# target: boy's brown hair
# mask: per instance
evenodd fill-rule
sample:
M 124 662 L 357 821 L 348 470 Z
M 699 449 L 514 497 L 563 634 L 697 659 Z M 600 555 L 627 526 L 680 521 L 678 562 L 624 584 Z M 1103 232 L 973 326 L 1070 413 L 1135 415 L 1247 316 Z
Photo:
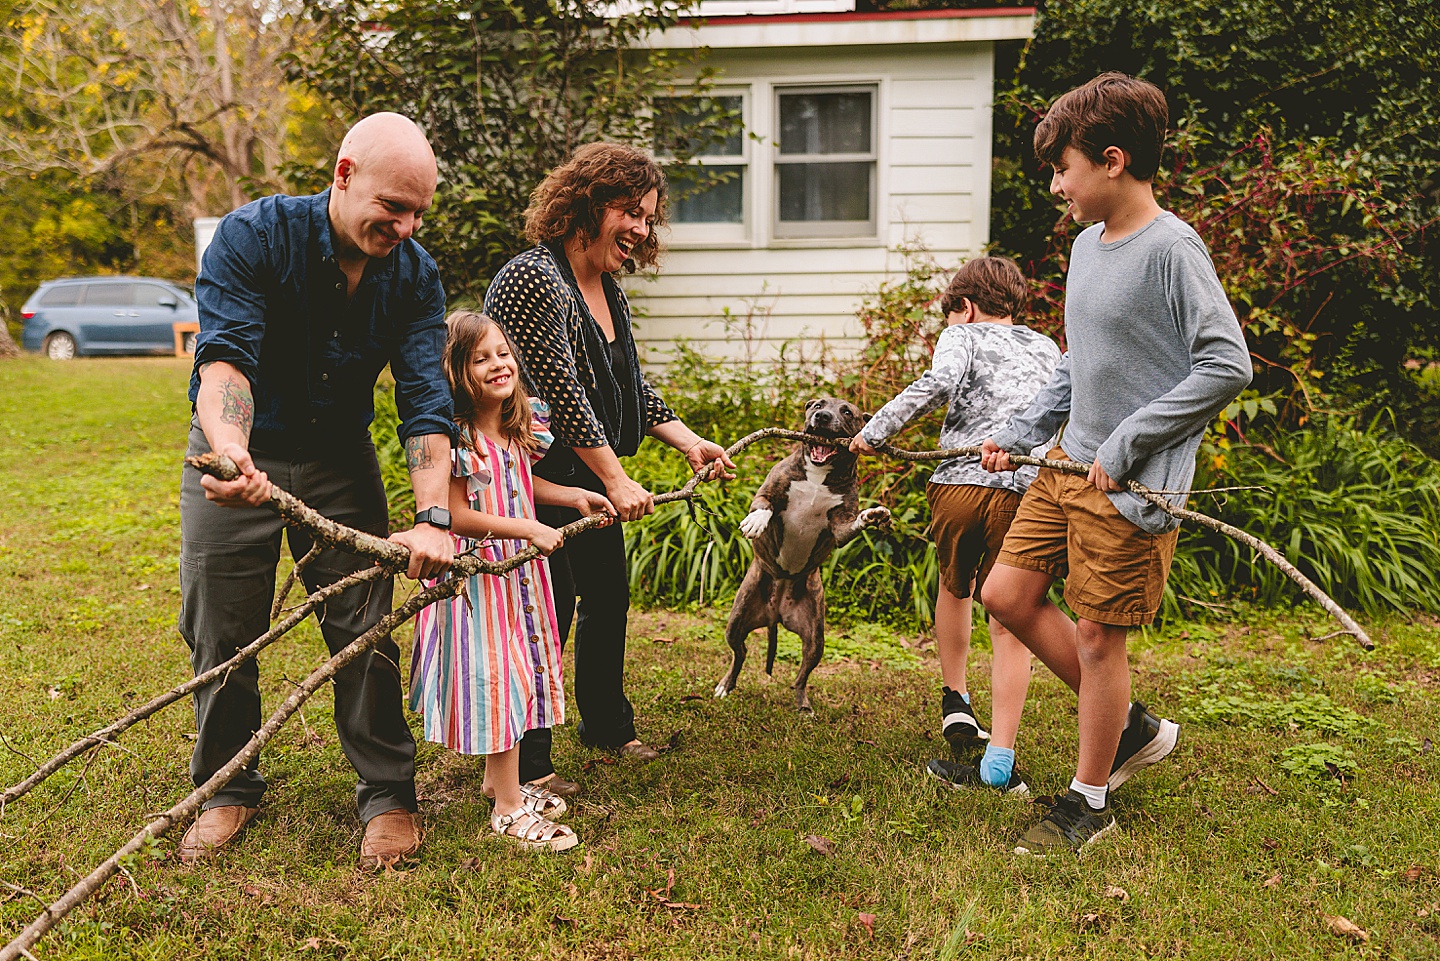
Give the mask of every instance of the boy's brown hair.
M 987 256 L 969 260 L 960 267 L 950 281 L 940 300 L 941 313 L 945 315 L 961 309 L 961 298 L 969 299 L 983 313 L 996 318 L 1015 317 L 1024 309 L 1030 294 L 1028 283 L 1018 266 L 1008 258 Z
M 1138 180 L 1151 181 L 1157 173 L 1168 121 L 1168 107 L 1163 93 L 1150 82 L 1111 70 L 1058 98 L 1037 126 L 1034 135 L 1035 154 L 1043 165 L 1059 165 L 1066 147 L 1074 147 L 1095 163 L 1104 163 L 1104 149 L 1114 146 L 1126 152 L 1130 160 L 1127 169 Z
M 570 160 L 551 171 L 532 194 L 525 215 L 525 235 L 531 243 L 564 241 L 578 235 L 585 245 L 597 238 L 605 209 L 636 204 L 651 190 L 657 190 L 657 205 L 651 228 L 645 239 L 634 247 L 623 268 L 628 272 L 657 264 L 661 253 L 656 229 L 667 224 L 667 185 L 663 170 L 651 157 L 636 148 L 616 143 L 596 142 L 581 146 Z
M 483 392 L 483 385 L 475 372 L 472 362 L 476 349 L 492 326 L 501 331 L 513 357 L 519 357 L 503 328 L 487 315 L 478 311 L 458 309 L 446 316 L 447 340 L 441 361 L 454 400 L 454 421 L 470 429 L 471 435 L 462 445 L 478 450 L 475 398 Z M 512 394 L 502 402 L 501 411 L 502 429 L 507 439 L 516 441 L 527 451 L 535 451 L 540 444 L 534 432 L 529 397 L 521 378 L 516 377 Z

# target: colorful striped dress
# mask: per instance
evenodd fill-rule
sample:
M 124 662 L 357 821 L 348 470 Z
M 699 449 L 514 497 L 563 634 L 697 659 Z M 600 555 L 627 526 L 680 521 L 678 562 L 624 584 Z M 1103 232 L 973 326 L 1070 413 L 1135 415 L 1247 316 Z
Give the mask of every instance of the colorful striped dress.
M 410 708 L 424 715 L 425 738 L 465 754 L 496 754 L 514 747 L 527 730 L 563 724 L 564 702 L 560 640 L 547 559 L 538 558 L 502 576 L 472 575 L 460 595 L 424 608 L 416 618 L 411 670 Z M 472 450 L 468 446 L 452 451 L 453 476 L 466 477 L 469 506 L 476 511 L 509 517 L 536 518 L 531 467 L 549 446 L 548 409 L 541 401 L 531 401 L 541 449 L 528 454 L 513 444 L 507 450 L 480 433 Z M 455 535 L 456 552 L 471 551 L 485 560 L 501 560 L 530 546 L 527 541 L 493 538 L 480 542 Z M 468 445 L 471 433 L 461 430 Z

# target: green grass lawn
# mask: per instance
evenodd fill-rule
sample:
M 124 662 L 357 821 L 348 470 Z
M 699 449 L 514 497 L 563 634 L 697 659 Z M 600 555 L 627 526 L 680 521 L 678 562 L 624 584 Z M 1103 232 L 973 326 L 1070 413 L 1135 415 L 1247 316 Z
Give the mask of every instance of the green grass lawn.
M 1440 719 L 1440 624 L 1402 616 L 1368 625 L 1379 647 L 1368 656 L 1349 640 L 1311 641 L 1333 629 L 1317 611 L 1240 612 L 1231 621 L 1178 625 L 1134 638 L 1135 695 L 1182 722 L 1180 749 L 1113 797 L 1122 830 L 1081 859 L 1021 860 L 1008 852 L 1039 810 L 1025 801 L 944 791 L 922 769 L 944 747 L 936 732 L 938 675 L 927 644 L 864 625 L 833 629 L 835 653 L 812 680 L 813 717 L 792 711 L 793 658 L 767 679 L 752 660 L 735 695 L 717 702 L 709 694 L 726 664 L 722 606 L 693 612 L 641 611 L 633 617 L 628 682 L 646 738 L 675 746 L 650 766 L 614 763 L 557 734 L 558 766 L 587 789 L 568 819 L 586 843 L 566 855 L 528 856 L 489 836 L 479 762 L 422 746 L 418 776 L 429 837 L 418 867 L 371 877 L 353 867 L 361 829 L 353 808 L 353 776 L 334 736 L 328 693 L 314 698 L 262 758 L 271 786 L 260 821 L 224 858 L 194 871 L 177 865 L 167 836 L 38 946 L 37 958 L 1139 958 L 1440 957 L 1440 763 L 1432 746 Z M 185 361 L 144 359 L 50 362 L 32 358 L 0 363 L 0 783 L 13 784 L 58 749 L 190 673 L 177 631 L 178 478 L 187 418 Z M 145 817 L 186 795 L 193 715 L 179 704 L 124 735 L 117 747 L 75 763 L 0 815 L 0 943 L 139 829 Z M 1042 669 L 1021 731 L 1020 762 L 1041 794 L 1061 790 L 1073 772 L 1074 699 Z M 260 657 L 268 710 L 324 658 L 312 621 Z M 1337 916 L 1355 923 L 1369 940 L 1332 931 Z M 985 709 L 984 651 L 972 676 Z M 805 841 L 808 834 L 830 841 L 828 855 Z

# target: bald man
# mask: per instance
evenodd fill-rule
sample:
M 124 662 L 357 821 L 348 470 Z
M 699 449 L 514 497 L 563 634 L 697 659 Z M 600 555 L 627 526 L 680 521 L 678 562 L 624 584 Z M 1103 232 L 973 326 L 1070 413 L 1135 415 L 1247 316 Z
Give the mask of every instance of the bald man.
M 445 302 L 436 264 L 412 237 L 431 202 L 437 181 L 434 155 L 418 126 L 399 114 L 376 114 L 359 121 L 341 143 L 331 188 L 313 197 L 274 196 L 250 203 L 223 218 L 204 256 L 196 288 L 200 325 L 189 395 L 193 411 L 187 453 L 224 452 L 240 467 L 241 478 L 226 483 L 187 469 L 181 479 L 180 628 L 198 674 L 228 659 L 267 630 L 283 534 L 297 560 L 311 548 L 311 538 L 263 507 L 272 480 L 335 521 L 381 536 L 389 535 L 387 503 L 370 431 L 376 378 L 388 362 L 394 376 L 399 429 L 417 505 L 414 527 L 389 537 L 411 550 L 409 578 L 434 576 L 449 568 L 453 551 L 445 508 L 453 430 L 451 398 L 442 369 Z M 359 775 L 356 801 L 366 829 L 360 852 L 363 868 L 396 863 L 414 856 L 422 840 L 414 789 L 414 742 L 403 715 L 397 646 L 389 638 L 335 676 L 335 720 L 341 745 Z M 194 695 L 198 733 L 191 764 L 192 781 L 200 786 L 235 755 L 262 723 L 258 668 L 253 660 Z M 209 802 L 180 843 L 182 861 L 202 859 L 237 837 L 257 813 L 266 782 L 254 762 Z M 326 602 L 319 625 L 333 654 L 390 612 L 393 584 L 388 580 L 353 588 Z M 324 550 L 301 573 L 307 590 L 314 591 L 371 563 L 339 550 Z

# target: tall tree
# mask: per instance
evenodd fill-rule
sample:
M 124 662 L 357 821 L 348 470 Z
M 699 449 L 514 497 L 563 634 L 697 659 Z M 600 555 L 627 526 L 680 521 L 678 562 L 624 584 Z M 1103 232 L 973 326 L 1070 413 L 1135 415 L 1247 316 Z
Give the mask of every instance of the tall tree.
M 289 58 L 291 73 L 352 116 L 389 108 L 407 114 L 423 125 L 440 160 L 441 185 L 422 239 L 444 264 L 451 293 L 478 297 L 496 270 L 523 247 L 523 212 L 530 194 L 548 172 L 588 140 L 611 139 L 649 147 L 658 142 L 679 165 L 702 145 L 728 136 L 738 120 L 706 96 L 710 80 L 697 52 L 684 64 L 672 52 L 644 50 L 645 35 L 678 24 L 680 8 L 660 0 L 640 0 L 624 4 L 563 0 L 406 0 L 377 5 L 356 0 L 309 0 L 321 28 L 315 45 Z M 682 110 L 655 110 L 656 103 L 676 94 L 687 98 Z M 683 118 L 678 126 L 666 124 L 666 118 Z
M 13 0 L 0 28 L 0 72 L 10 89 L 5 101 L 6 124 L 0 130 L 0 177 L 60 171 L 139 194 L 181 190 L 191 216 L 223 213 L 262 192 L 280 188 L 293 97 L 279 63 L 281 55 L 303 42 L 310 25 L 290 0 L 128 0 L 118 3 L 71 0 Z

